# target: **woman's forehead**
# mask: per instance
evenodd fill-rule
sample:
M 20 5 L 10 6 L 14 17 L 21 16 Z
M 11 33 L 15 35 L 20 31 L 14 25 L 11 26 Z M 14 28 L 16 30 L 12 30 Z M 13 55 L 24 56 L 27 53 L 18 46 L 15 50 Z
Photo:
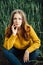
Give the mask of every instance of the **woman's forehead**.
M 14 17 L 18 17 L 17 16 L 22 18 L 22 15 L 20 13 L 16 13 L 15 12 Z

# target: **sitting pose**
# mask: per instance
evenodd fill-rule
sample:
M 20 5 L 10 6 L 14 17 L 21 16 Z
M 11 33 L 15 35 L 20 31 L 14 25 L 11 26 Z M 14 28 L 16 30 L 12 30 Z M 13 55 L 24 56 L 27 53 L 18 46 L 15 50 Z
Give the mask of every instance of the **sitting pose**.
M 33 28 L 32 26 L 27 23 L 26 17 L 25 13 L 21 10 L 17 9 L 18 10 L 14 10 L 11 14 L 11 18 L 10 23 L 6 29 L 5 32 L 5 38 L 3 46 L 3 52 L 6 59 L 8 59 L 9 62 L 13 65 L 28 65 L 30 60 L 34 60 L 37 59 L 38 55 L 39 57 L 39 48 L 41 45 L 40 40 Z

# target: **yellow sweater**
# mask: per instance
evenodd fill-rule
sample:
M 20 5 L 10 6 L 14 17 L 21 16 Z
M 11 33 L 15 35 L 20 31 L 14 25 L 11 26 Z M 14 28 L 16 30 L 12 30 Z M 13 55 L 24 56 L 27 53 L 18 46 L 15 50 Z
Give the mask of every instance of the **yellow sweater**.
M 19 39 L 17 35 L 14 36 L 13 34 L 10 36 L 10 38 L 5 37 L 4 45 L 3 46 L 4 46 L 4 48 L 6 48 L 7 50 L 10 50 L 12 47 L 14 47 L 19 49 L 25 49 L 26 48 L 26 50 L 28 50 L 30 54 L 31 52 L 33 52 L 34 50 L 38 49 L 40 46 L 41 45 L 40 40 L 32 27 L 32 26 L 30 26 L 30 36 L 31 38 L 28 41 L 24 40 L 24 38 L 23 38 L 19 35 Z M 28 46 L 28 47 L 27 46 Z M 26 47 L 27 47 L 27 48 Z

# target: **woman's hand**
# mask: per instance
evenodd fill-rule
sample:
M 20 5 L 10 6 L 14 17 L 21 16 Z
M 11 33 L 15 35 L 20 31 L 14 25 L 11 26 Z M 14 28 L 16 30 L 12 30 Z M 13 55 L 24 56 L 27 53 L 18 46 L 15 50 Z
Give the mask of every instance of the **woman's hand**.
M 24 54 L 24 55 L 23 59 L 24 63 L 28 61 L 29 61 L 29 51 L 27 49 Z
M 14 25 L 12 25 L 12 32 L 14 36 L 17 34 L 17 27 Z

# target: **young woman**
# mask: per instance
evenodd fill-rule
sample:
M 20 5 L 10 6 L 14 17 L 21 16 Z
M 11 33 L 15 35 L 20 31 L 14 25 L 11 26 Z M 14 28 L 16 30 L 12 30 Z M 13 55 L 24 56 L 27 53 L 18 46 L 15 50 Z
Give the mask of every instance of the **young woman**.
M 11 14 L 11 18 L 10 23 L 6 30 L 5 31 L 5 39 L 3 47 L 5 47 L 3 49 L 4 55 L 12 65 L 28 65 L 30 60 L 34 60 L 37 59 L 37 58 L 39 54 L 39 50 L 40 44 L 41 46 L 40 40 L 32 27 L 32 26 L 27 23 L 26 17 L 25 13 L 21 10 L 17 9 L 18 10 L 14 10 Z

